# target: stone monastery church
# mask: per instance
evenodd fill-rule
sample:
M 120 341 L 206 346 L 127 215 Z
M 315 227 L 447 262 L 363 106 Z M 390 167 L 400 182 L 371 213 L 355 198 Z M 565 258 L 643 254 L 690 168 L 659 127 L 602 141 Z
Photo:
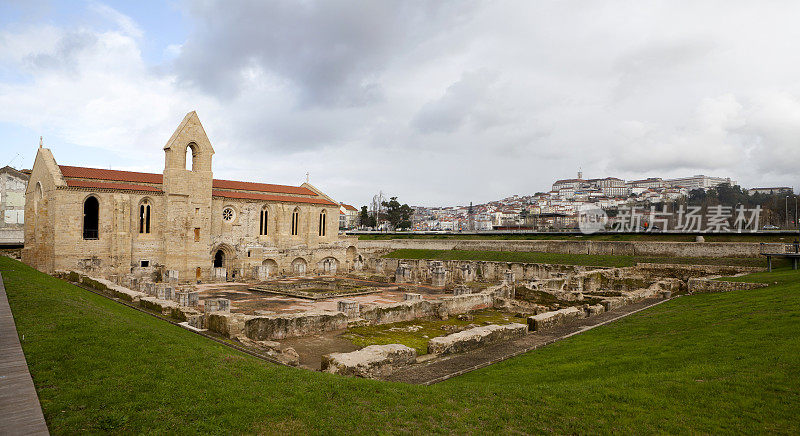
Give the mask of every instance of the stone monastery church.
M 212 172 L 213 149 L 195 111 L 188 113 L 164 147 L 165 163 L 163 174 L 142 173 L 58 165 L 51 151 L 39 146 L 25 196 L 25 241 L 22 261 L 42 271 L 78 270 L 102 275 L 178 271 L 180 281 L 212 280 L 227 277 L 248 277 L 284 274 L 299 275 L 315 272 L 332 273 L 353 268 L 357 255 L 354 243 L 338 235 L 339 204 L 310 184 L 305 182 L 300 187 L 214 179 Z

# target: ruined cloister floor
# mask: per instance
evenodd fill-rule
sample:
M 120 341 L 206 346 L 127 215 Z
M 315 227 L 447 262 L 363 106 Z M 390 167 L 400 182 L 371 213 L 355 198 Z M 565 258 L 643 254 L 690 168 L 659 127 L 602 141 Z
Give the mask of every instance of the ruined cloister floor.
M 788 270 L 753 274 L 752 279 L 772 284 L 760 289 L 680 297 L 552 345 L 431 386 L 388 383 L 293 369 L 259 360 L 58 279 L 39 273 L 20 263 L 0 256 L 0 266 L 20 338 L 51 434 L 100 433 L 410 433 L 736 433 L 800 434 L 800 340 L 800 272 Z
M 226 298 L 231 300 L 231 312 L 252 315 L 262 315 L 272 313 L 292 313 L 328 310 L 336 311 L 338 302 L 343 300 L 356 301 L 362 304 L 385 304 L 403 301 L 404 294 L 409 292 L 418 293 L 425 299 L 434 299 L 449 294 L 446 289 L 422 285 L 400 284 L 352 279 L 346 277 L 326 276 L 299 278 L 280 278 L 258 283 L 229 282 L 225 283 L 209 283 L 197 285 L 197 289 L 200 293 L 199 297 L 201 302 L 209 298 Z M 318 299 L 301 298 L 288 295 L 284 295 L 253 289 L 257 286 L 268 286 L 274 283 L 291 281 L 300 282 L 318 283 L 331 279 L 347 282 L 357 282 L 364 287 L 374 289 L 366 294 L 359 294 L 360 289 L 355 289 L 356 295 L 338 295 L 330 298 Z M 314 287 L 305 291 L 314 292 Z M 320 292 L 330 292 L 326 288 Z

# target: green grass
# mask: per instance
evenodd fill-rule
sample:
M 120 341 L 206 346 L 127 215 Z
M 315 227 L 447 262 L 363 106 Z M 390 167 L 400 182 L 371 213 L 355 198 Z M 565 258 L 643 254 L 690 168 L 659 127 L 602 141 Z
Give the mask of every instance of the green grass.
M 504 235 L 488 234 L 472 234 L 468 235 L 458 234 L 376 234 L 358 235 L 359 240 L 423 239 L 456 240 L 574 240 L 579 241 L 583 240 L 600 241 L 651 241 L 674 242 L 695 242 L 695 235 L 689 234 L 671 234 L 649 233 L 623 234 L 599 234 L 585 235 L 559 234 L 508 234 Z M 758 233 L 743 233 L 739 234 L 715 234 L 703 235 L 706 242 L 791 242 L 796 238 L 792 236 Z
M 272 365 L 238 352 L 67 283 L 39 273 L 11 259 L 0 257 L 0 267 L 26 356 L 50 430 L 55 434 L 87 432 L 149 433 L 541 433 L 800 433 L 800 274 L 781 284 L 757 290 L 681 297 L 616 322 L 492 366 L 428 387 L 404 385 L 334 376 Z
M 474 320 L 465 321 L 452 317 L 447 320 L 418 320 L 381 325 L 369 326 L 363 326 L 350 329 L 342 336 L 361 348 L 369 345 L 402 344 L 417 350 L 418 355 L 427 354 L 427 343 L 432 338 L 450 334 L 441 327 L 447 325 L 466 326 L 470 324 L 485 325 L 492 324 L 527 323 L 526 319 L 509 314 L 490 310 L 482 310 L 473 313 Z
M 607 267 L 620 267 L 633 266 L 637 263 L 693 264 L 716 265 L 752 266 L 766 268 L 766 260 L 761 258 L 713 258 L 709 257 L 697 258 L 671 257 L 654 257 L 611 255 L 599 255 L 567 254 L 535 252 L 491 251 L 450 250 L 416 249 L 398 249 L 384 256 L 388 258 L 412 259 L 447 260 L 467 260 L 530 263 L 541 263 L 571 265 L 581 265 Z M 782 266 L 789 262 L 781 259 L 780 263 L 775 261 L 773 265 Z

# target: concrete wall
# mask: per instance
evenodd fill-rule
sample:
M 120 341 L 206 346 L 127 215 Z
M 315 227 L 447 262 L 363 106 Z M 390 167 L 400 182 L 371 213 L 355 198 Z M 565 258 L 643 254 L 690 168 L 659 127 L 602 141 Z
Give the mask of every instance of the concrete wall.
M 29 176 L 8 166 L 0 169 L 0 245 L 21 245 L 24 241 L 25 194 Z
M 666 242 L 644 241 L 590 241 L 526 240 L 522 241 L 500 240 L 435 240 L 413 239 L 396 239 L 392 240 L 359 241 L 359 248 L 364 251 L 378 251 L 393 250 L 405 248 L 414 249 L 501 251 L 541 252 L 567 254 L 597 254 L 666 257 L 759 257 L 759 243 L 751 242 Z

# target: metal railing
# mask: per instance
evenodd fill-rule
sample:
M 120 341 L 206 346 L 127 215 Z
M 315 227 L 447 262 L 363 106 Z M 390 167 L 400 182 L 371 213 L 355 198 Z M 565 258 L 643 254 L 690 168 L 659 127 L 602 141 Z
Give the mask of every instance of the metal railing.
M 791 254 L 800 253 L 800 244 L 796 243 L 760 243 L 759 250 L 760 254 L 767 254 L 774 255 Z

